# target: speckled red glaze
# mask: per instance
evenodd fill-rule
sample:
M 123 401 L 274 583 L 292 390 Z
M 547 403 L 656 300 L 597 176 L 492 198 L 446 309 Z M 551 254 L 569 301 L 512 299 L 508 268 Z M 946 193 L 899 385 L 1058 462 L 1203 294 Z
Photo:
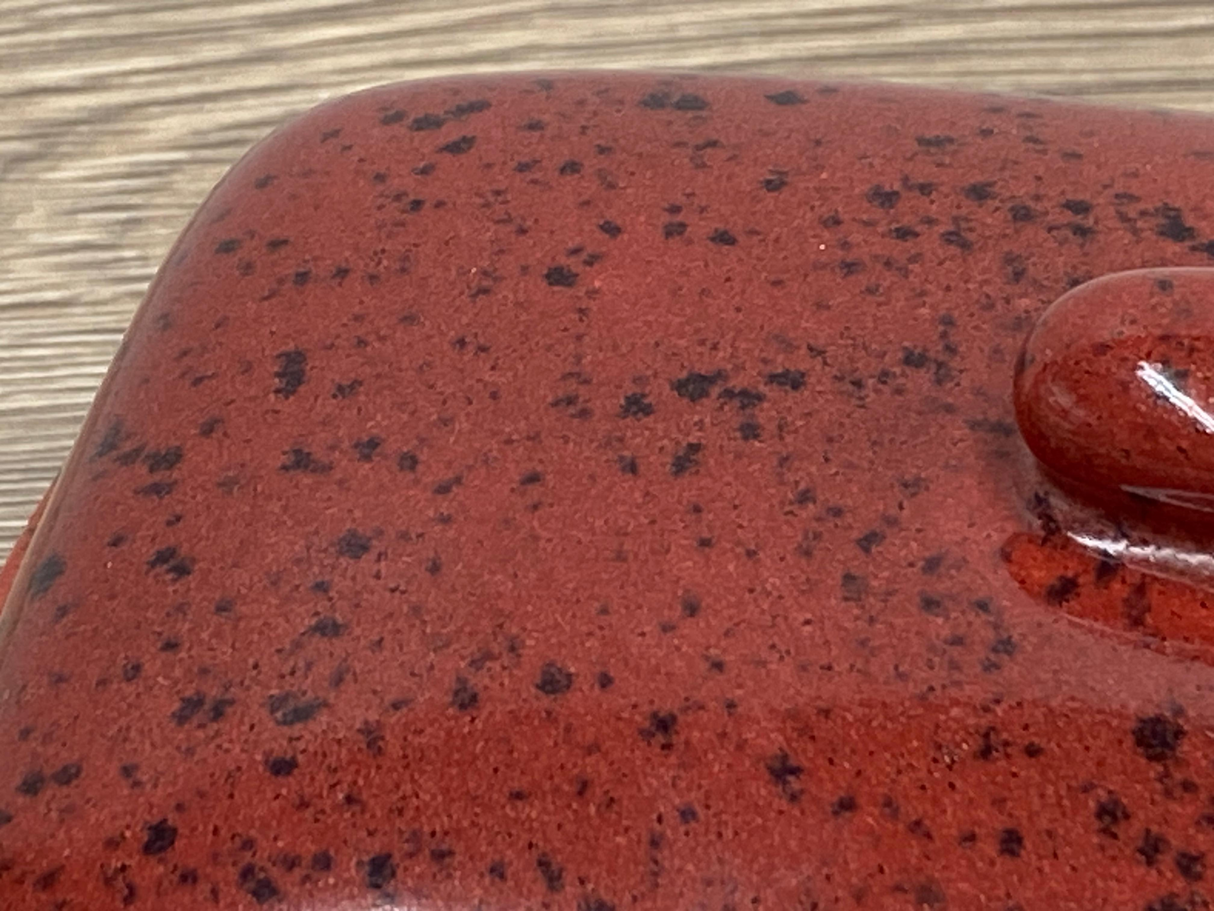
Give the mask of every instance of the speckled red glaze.
M 1081 623 L 1051 591 L 1060 564 L 1041 535 L 1032 462 L 1013 422 L 1012 367 L 1033 321 L 1068 288 L 1114 270 L 1209 264 L 1214 253 L 1214 120 L 919 90 L 731 78 L 606 73 L 482 77 L 383 87 L 324 105 L 285 126 L 243 157 L 204 203 L 154 281 L 15 573 L 0 621 L 0 903 L 6 911 L 145 909 L 810 909 L 1186 909 L 1206 907 L 1205 857 L 1214 846 L 1214 667 L 1155 647 L 1113 622 Z M 1084 554 L 1071 594 L 1108 579 L 1102 562 Z

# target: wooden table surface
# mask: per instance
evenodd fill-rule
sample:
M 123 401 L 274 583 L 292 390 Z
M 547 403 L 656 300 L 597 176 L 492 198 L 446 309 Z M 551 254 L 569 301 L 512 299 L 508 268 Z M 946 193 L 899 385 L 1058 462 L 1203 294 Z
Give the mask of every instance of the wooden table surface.
M 64 457 L 123 332 L 162 256 L 206 192 L 242 152 L 283 118 L 330 97 L 382 82 L 470 71 L 589 67 L 684 68 L 881 79 L 1023 92 L 1079 95 L 1123 103 L 1214 110 L 1214 2 L 1210 0 L 519 0 L 236 0 L 0 0 L 0 555 L 2 559 Z

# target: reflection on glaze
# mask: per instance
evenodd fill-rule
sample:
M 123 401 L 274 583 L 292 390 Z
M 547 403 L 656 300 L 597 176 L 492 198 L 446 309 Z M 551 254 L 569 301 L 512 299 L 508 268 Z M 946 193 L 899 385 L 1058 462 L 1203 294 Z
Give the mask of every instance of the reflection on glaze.
M 1011 535 L 1003 551 L 1012 573 L 1030 593 L 1067 614 L 1142 636 L 1149 647 L 1190 648 L 1187 655 L 1209 661 L 1214 657 L 1214 625 L 1207 620 L 1214 583 L 1214 556 L 1204 515 L 1214 509 L 1214 417 L 1211 413 L 1214 367 L 1206 352 L 1214 351 L 1214 269 L 1157 269 L 1112 274 L 1075 288 L 1047 309 L 1028 337 L 1016 369 L 1015 402 L 1021 431 L 1044 471 L 1025 475 L 1037 485 L 1029 503 L 1039 541 L 1023 531 Z M 1029 563 L 1052 567 L 1053 575 L 1024 573 Z
M 1149 512 L 1149 500 L 1170 508 L 1175 520 L 1196 520 L 1197 514 L 1214 512 L 1214 360 L 1214 269 L 1144 269 L 1111 275 L 1083 284 L 1062 297 L 1044 313 L 1027 340 L 1017 368 L 1015 391 L 1018 422 L 1025 440 L 1050 474 L 1068 489 L 1117 514 Z
M 1145 383 L 1149 389 L 1183 415 L 1193 420 L 1204 433 L 1214 433 L 1214 416 L 1210 415 L 1205 406 L 1180 389 L 1177 383 L 1182 381 L 1168 368 L 1162 364 L 1140 361 L 1135 367 L 1135 375 Z

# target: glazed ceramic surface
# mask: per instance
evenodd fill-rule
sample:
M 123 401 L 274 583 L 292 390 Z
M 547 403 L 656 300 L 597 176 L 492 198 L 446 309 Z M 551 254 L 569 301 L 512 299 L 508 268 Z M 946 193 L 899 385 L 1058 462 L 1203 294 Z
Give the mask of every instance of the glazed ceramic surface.
M 1178 911 L 1208 907 L 1207 856 L 1214 856 L 1214 667 L 1202 516 L 1214 461 L 1204 426 L 1212 281 L 1192 268 L 1214 263 L 1214 122 L 1196 117 L 892 88 L 717 77 L 558 73 L 390 85 L 323 105 L 281 128 L 239 161 L 196 213 L 151 286 L 64 471 L 7 568 L 0 626 L 0 906 L 6 911 L 471 909 L 938 909 Z

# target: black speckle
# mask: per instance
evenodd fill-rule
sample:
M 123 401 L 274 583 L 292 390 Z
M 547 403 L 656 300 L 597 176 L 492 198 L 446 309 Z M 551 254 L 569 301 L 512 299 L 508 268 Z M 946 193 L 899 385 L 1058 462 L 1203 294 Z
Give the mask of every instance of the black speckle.
M 481 113 L 491 108 L 491 102 L 486 99 L 473 99 L 468 101 L 458 103 L 446 112 L 450 116 L 456 119 L 463 119 L 472 114 Z
M 269 757 L 265 762 L 265 766 L 270 775 L 277 777 L 290 777 L 298 767 L 298 762 L 295 757 L 281 756 Z
M 767 384 L 795 391 L 802 389 L 805 384 L 805 372 L 798 370 L 785 369 L 781 371 L 767 374 L 765 378 Z
M 576 285 L 578 274 L 567 267 L 563 265 L 555 265 L 550 267 L 545 271 L 544 276 L 545 282 L 551 287 L 563 287 L 568 288 Z
M 1031 207 L 1025 204 L 1014 204 L 1007 209 L 1013 222 L 1018 223 L 1026 223 L 1034 220 L 1036 216 Z
M 1185 223 L 1180 209 L 1165 204 L 1155 212 L 1161 220 L 1156 230 L 1158 236 L 1177 242 L 1188 242 L 1194 239 L 1196 235 L 1195 229 Z
M 688 618 L 693 618 L 698 616 L 702 609 L 702 604 L 698 595 L 691 591 L 685 591 L 682 595 L 680 601 L 680 606 L 682 614 Z
M 697 809 L 692 804 L 685 804 L 678 807 L 677 811 L 680 822 L 686 825 L 698 821 L 699 817 Z
M 939 597 L 926 592 L 919 593 L 919 607 L 921 611 L 931 616 L 942 616 L 946 613 L 943 602 Z
M 841 577 L 842 601 L 847 602 L 859 602 L 864 600 L 868 589 L 868 580 L 863 576 L 848 572 L 844 572 Z
M 394 880 L 396 872 L 391 853 L 381 853 L 370 858 L 366 865 L 366 884 L 369 889 L 382 889 Z
M 956 141 L 953 136 L 940 134 L 939 135 L 919 136 L 916 137 L 916 143 L 920 148 L 931 149 L 942 149 L 954 145 Z
M 326 850 L 322 850 L 313 854 L 309 863 L 309 868 L 315 872 L 325 872 L 332 868 L 333 859 L 331 853 Z
M 170 494 L 175 488 L 177 482 L 171 481 L 155 481 L 137 488 L 134 492 L 138 495 L 152 497 L 159 500 L 164 498 Z
M 832 816 L 838 817 L 851 814 L 855 812 L 857 808 L 857 802 L 855 797 L 850 794 L 844 794 L 835 799 L 831 805 L 831 812 Z
M 1048 585 L 1044 593 L 1046 602 L 1054 606 L 1059 606 L 1065 603 L 1076 595 L 1079 589 L 1079 581 L 1077 577 L 1069 575 L 1059 575 Z
M 773 174 L 762 179 L 762 187 L 769 193 L 777 193 L 788 186 L 788 176 L 783 174 Z
M 50 780 L 55 784 L 59 786 L 68 786 L 75 782 L 82 775 L 82 767 L 80 763 L 68 763 L 55 770 L 50 776 Z
M 258 905 L 262 905 L 279 896 L 279 890 L 273 881 L 265 872 L 250 862 L 243 866 L 238 873 L 238 882 L 243 891 L 250 895 Z
M 380 120 L 381 124 L 387 126 L 397 124 L 403 121 L 407 116 L 405 111 L 399 109 L 395 109 L 383 115 Z
M 417 132 L 437 130 L 443 126 L 446 121 L 442 116 L 431 113 L 426 113 L 413 118 L 408 129 L 412 131 Z
M 170 470 L 176 467 L 181 461 L 183 457 L 183 449 L 179 446 L 172 446 L 160 451 L 151 451 L 144 456 L 144 461 L 149 473 L 156 473 Z
M 267 709 L 276 723 L 281 726 L 292 726 L 310 721 L 326 703 L 318 697 L 309 697 L 300 692 L 287 691 L 272 695 L 267 701 Z
M 358 461 L 363 462 L 368 462 L 372 461 L 374 454 L 382 444 L 383 440 L 377 436 L 372 436 L 367 438 L 358 440 L 353 444 L 353 448 L 356 452 Z
M 709 235 L 708 239 L 711 243 L 722 246 L 731 246 L 736 245 L 737 241 L 736 237 L 729 231 L 723 228 L 718 228 Z
M 1014 655 L 1017 649 L 1017 645 L 1012 635 L 1006 635 L 1001 637 L 996 638 L 990 647 L 990 653 L 1011 657 Z
M 309 626 L 307 632 L 318 636 L 322 638 L 337 638 L 344 634 L 346 630 L 346 626 L 340 622 L 335 616 L 327 615 L 319 618 Z
M 1198 882 L 1204 879 L 1204 863 L 1205 853 L 1178 850 L 1174 858 L 1176 869 L 1187 882 Z
M 598 226 L 600 230 L 610 238 L 617 238 L 622 232 L 622 228 L 616 223 L 610 220 L 603 220 Z
M 597 674 L 596 683 L 599 688 L 603 690 L 611 688 L 614 684 L 614 677 L 608 671 L 601 671 Z
M 337 540 L 336 544 L 339 554 L 350 559 L 360 559 L 368 553 L 371 547 L 371 538 L 352 528 L 346 530 Z
M 971 183 L 963 188 L 962 193 L 969 200 L 977 202 L 986 201 L 995 197 L 993 181 Z
M 205 695 L 201 692 L 195 692 L 186 696 L 180 697 L 178 706 L 169 716 L 176 726 L 184 726 L 202 710 L 206 701 Z
M 1156 866 L 1161 855 L 1170 850 L 1170 844 L 1167 837 L 1146 827 L 1143 832 L 1142 837 L 1136 849 L 1136 853 L 1140 856 L 1148 867 Z
M 934 880 L 929 880 L 915 885 L 913 892 L 914 906 L 918 909 L 944 909 L 947 904 L 947 896 L 939 882 Z
M 310 451 L 297 447 L 284 451 L 283 460 L 278 467 L 278 470 L 286 473 L 301 472 L 312 474 L 325 474 L 331 471 L 333 467 L 331 463 L 317 459 Z
M 756 421 L 743 421 L 738 426 L 739 437 L 744 441 L 753 442 L 761 439 L 761 427 Z
M 444 153 L 455 155 L 461 155 L 466 153 L 472 149 L 476 142 L 476 137 L 471 135 L 464 135 L 439 147 L 438 151 Z
M 488 874 L 490 878 L 502 882 L 507 880 L 507 865 L 505 861 L 499 859 L 491 862 L 488 868 Z
M 456 678 L 452 692 L 451 705 L 459 711 L 470 711 L 476 708 L 479 703 L 479 694 L 467 679 L 461 676 Z
M 721 369 L 709 374 L 701 373 L 693 371 L 671 382 L 671 388 L 679 397 L 687 399 L 692 402 L 697 402 L 709 396 L 714 385 L 721 382 L 725 379 L 725 373 Z
M 871 529 L 855 541 L 856 545 L 866 554 L 871 554 L 874 549 L 886 539 L 884 533 L 876 529 Z
M 781 750 L 767 759 L 765 764 L 769 776 L 780 790 L 786 800 L 791 803 L 798 802 L 803 791 L 796 785 L 804 771 L 803 767 L 793 762 L 787 751 Z
M 541 854 L 537 857 L 536 864 L 537 870 L 544 882 L 547 891 L 551 893 L 558 893 L 564 890 L 564 870 L 548 854 Z
M 973 245 L 971 240 L 967 237 L 958 229 L 954 228 L 945 231 L 940 234 L 941 241 L 947 245 L 952 246 L 964 251 L 970 250 Z
M 686 222 L 680 221 L 670 221 L 663 225 L 662 231 L 664 239 L 671 239 L 682 236 L 686 233 L 688 226 Z
M 708 109 L 710 105 L 706 99 L 694 94 L 681 94 L 673 101 L 671 105 L 675 110 L 686 111 L 700 111 Z
M 998 851 L 1000 855 L 1015 858 L 1020 857 L 1024 846 L 1024 839 L 1022 833 L 1016 828 L 1011 827 L 1002 829 L 999 836 Z
M 215 254 L 230 254 L 239 250 L 242 245 L 241 239 L 236 238 L 228 238 L 219 242 L 214 249 Z
M 457 475 L 445 479 L 437 483 L 433 486 L 432 491 L 435 495 L 445 496 L 451 494 L 462 482 L 462 476 Z
M 805 104 L 806 99 L 797 92 L 793 90 L 785 90 L 777 93 L 764 95 L 766 99 L 777 105 L 785 106 Z
M 1100 829 L 1103 833 L 1111 837 L 1117 837 L 1115 830 L 1117 826 L 1131 818 L 1127 807 L 1117 794 L 1109 794 L 1098 802 L 1095 808 L 1094 815 Z
M 885 210 L 893 209 L 898 203 L 902 192 L 892 188 L 887 188 L 883 185 L 878 184 L 871 187 L 866 194 L 866 200 L 872 205 Z
M 173 847 L 176 841 L 178 830 L 165 819 L 161 819 L 145 826 L 146 838 L 141 850 L 144 855 L 158 855 L 164 853 Z
M 4 809 L 0 808 L 0 829 L 13 821 L 14 817 L 12 813 Z
M 64 865 L 58 865 L 40 874 L 34 878 L 31 884 L 34 891 L 39 892 L 46 892 L 54 888 L 58 883 L 64 869 Z M 56 907 L 62 907 L 62 903 L 56 903 Z
M 563 176 L 573 176 L 581 173 L 583 169 L 582 163 L 576 160 L 570 159 L 563 162 L 559 168 L 558 173 Z
M 23 796 L 32 797 L 38 796 L 44 788 L 46 780 L 44 773 L 40 770 L 31 770 L 24 775 L 16 787 L 16 791 Z
M 419 457 L 414 453 L 410 451 L 402 451 L 398 457 L 397 466 L 400 471 L 415 472 L 419 464 Z
M 673 748 L 675 732 L 677 728 L 678 718 L 677 713 L 653 711 L 649 716 L 649 722 L 647 726 L 639 730 L 640 737 L 648 743 L 658 740 L 660 750 L 668 751 Z
M 765 401 L 766 397 L 762 392 L 744 387 L 742 388 L 727 387 L 718 394 L 718 399 L 735 403 L 740 411 L 750 410 Z
M 899 225 L 891 228 L 890 233 L 891 238 L 901 241 L 906 241 L 914 239 L 920 236 L 919 232 L 912 227 L 904 225 Z
M 572 672 L 552 662 L 546 662 L 541 669 L 539 677 L 535 685 L 540 692 L 550 696 L 562 695 L 571 689 L 574 678 Z
M 627 417 L 642 418 L 650 416 L 654 413 L 654 406 L 648 401 L 645 393 L 638 392 L 625 395 L 620 408 L 620 417 Z
M 635 456 L 629 455 L 621 455 L 617 457 L 617 465 L 622 473 L 634 476 L 639 475 L 639 466 Z
M 921 573 L 925 575 L 934 575 L 938 573 L 946 556 L 942 553 L 927 556 L 922 562 L 920 568 Z
M 102 438 L 99 442 L 92 455 L 93 460 L 101 459 L 115 452 L 121 443 L 124 433 L 123 424 L 120 419 L 114 419 L 108 426 Z
M 1180 723 L 1164 715 L 1157 714 L 1138 718 L 1132 732 L 1135 745 L 1146 759 L 1153 762 L 1162 762 L 1174 758 L 1181 742 L 1186 735 L 1186 731 Z
M 699 455 L 704 445 L 698 442 L 688 442 L 677 450 L 672 458 L 669 469 L 672 476 L 680 477 L 699 465 Z
M 284 398 L 291 398 L 306 381 L 307 359 L 306 353 L 299 349 L 292 349 L 277 353 L 275 356 L 279 362 L 279 367 L 273 376 L 280 382 L 273 392 Z
M 1005 438 L 1010 438 L 1015 436 L 1017 432 L 1015 425 L 1010 422 L 998 419 L 984 418 L 970 418 L 965 420 L 965 424 L 968 429 L 977 432 Z
M 67 565 L 65 560 L 57 553 L 51 553 L 40 562 L 31 575 L 28 585 L 28 592 L 30 597 L 35 599 L 45 594 L 64 573 Z
M 1062 204 L 1062 208 L 1074 215 L 1079 216 L 1083 216 L 1089 214 L 1093 208 L 1089 201 L 1080 199 L 1066 199 Z

